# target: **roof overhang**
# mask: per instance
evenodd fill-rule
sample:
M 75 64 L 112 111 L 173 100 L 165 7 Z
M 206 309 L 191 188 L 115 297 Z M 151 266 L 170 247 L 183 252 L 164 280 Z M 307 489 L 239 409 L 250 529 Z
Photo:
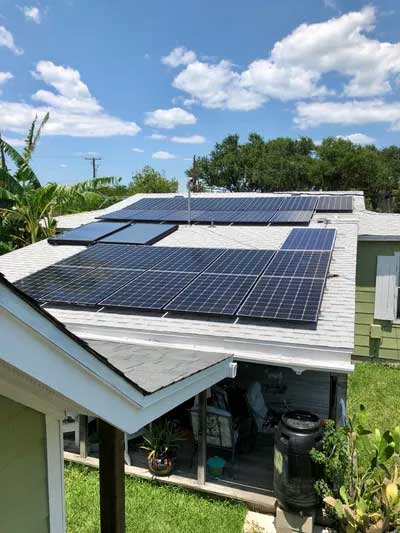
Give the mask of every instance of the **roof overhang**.
M 102 360 L 96 357 L 92 351 L 71 334 L 67 334 L 64 328 L 42 310 L 37 309 L 8 283 L 0 283 L 0 393 L 21 401 L 21 390 L 25 387 L 32 400 L 36 398 L 37 409 L 44 412 L 48 409 L 58 412 L 73 409 L 81 413 L 93 415 L 103 419 L 124 431 L 132 433 L 198 393 L 227 377 L 234 377 L 236 370 L 232 357 L 228 355 L 217 363 L 152 394 L 145 395 L 120 374 Z

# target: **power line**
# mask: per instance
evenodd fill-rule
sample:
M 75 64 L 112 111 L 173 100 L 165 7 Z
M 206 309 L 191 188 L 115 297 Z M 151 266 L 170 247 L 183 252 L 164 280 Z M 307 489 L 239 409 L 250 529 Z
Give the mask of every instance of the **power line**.
M 90 157 L 85 157 L 84 159 L 92 162 L 92 176 L 94 180 L 96 177 L 96 173 L 98 166 L 96 165 L 96 161 L 103 159 L 101 157 L 97 157 L 94 156 Z

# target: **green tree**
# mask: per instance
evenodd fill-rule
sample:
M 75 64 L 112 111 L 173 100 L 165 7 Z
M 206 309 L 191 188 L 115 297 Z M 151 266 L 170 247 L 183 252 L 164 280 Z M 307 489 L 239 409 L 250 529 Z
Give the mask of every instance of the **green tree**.
M 158 171 L 150 166 L 145 166 L 145 167 L 133 175 L 132 179 L 128 186 L 128 194 L 147 193 L 174 193 L 178 191 L 178 182 L 175 178 L 169 179 L 164 176 Z

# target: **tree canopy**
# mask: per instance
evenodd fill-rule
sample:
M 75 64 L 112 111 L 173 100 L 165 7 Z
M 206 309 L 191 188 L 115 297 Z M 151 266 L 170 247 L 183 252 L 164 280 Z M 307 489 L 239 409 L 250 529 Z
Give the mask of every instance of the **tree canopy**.
M 398 189 L 400 177 L 400 148 L 396 146 L 380 149 L 373 145 L 361 146 L 341 138 L 327 138 L 317 145 L 311 138 L 303 137 L 296 139 L 283 137 L 265 141 L 258 133 L 251 133 L 247 142 L 239 143 L 239 135 L 229 135 L 214 147 L 208 156 L 199 157 L 194 160 L 194 166 L 186 173 L 196 173 L 207 187 L 223 188 L 229 191 L 255 191 L 266 192 L 300 190 L 363 190 L 367 199 L 372 207 L 376 208 L 380 198 Z
M 175 193 L 178 189 L 178 182 L 175 178 L 169 179 L 167 178 L 158 171 L 150 166 L 146 166 L 144 167 L 133 175 L 132 179 L 127 188 L 129 194 L 144 193 Z

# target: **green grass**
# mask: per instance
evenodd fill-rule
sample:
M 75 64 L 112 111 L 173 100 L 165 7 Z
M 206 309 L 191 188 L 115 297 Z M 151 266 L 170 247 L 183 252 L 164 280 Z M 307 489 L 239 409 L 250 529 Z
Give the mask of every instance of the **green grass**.
M 213 500 L 178 488 L 126 476 L 126 533 L 242 533 L 246 510 L 245 505 L 225 500 Z M 67 517 L 67 533 L 99 533 L 99 494 L 98 471 L 77 465 L 65 464 L 65 486 Z
M 361 403 L 366 407 L 369 428 L 373 429 L 377 428 L 383 431 L 391 429 L 400 424 L 399 391 L 400 393 L 400 367 L 396 367 L 379 363 L 374 363 L 362 362 L 357 364 L 353 374 L 349 376 L 348 391 L 348 413 L 350 416 L 357 412 Z

